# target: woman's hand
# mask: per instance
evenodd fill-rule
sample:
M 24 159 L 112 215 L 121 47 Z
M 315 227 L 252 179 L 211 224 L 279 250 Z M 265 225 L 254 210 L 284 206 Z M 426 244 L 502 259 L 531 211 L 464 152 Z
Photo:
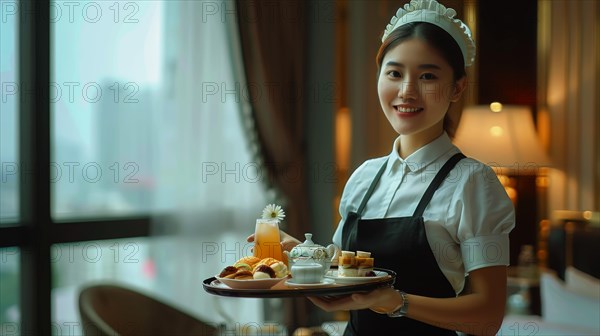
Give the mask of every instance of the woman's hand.
M 299 240 L 293 237 L 285 232 L 281 230 L 280 231 L 280 235 L 282 250 L 285 251 L 291 251 L 293 247 L 301 243 Z M 247 242 L 254 242 L 254 234 L 251 234 L 251 235 L 247 237 Z
M 328 312 L 339 311 L 357 310 L 364 309 L 372 309 L 378 312 L 391 312 L 402 304 L 402 297 L 397 291 L 390 287 L 383 288 L 380 288 L 364 294 L 354 294 L 333 299 L 329 299 L 320 297 L 308 297 L 315 305 Z

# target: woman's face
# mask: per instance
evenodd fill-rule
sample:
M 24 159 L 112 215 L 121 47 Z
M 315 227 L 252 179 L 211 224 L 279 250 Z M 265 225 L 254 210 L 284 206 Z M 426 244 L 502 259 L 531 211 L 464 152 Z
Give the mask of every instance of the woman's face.
M 443 132 L 443 120 L 451 102 L 458 100 L 464 88 L 465 77 L 455 83 L 452 69 L 446 60 L 433 48 L 426 42 L 418 38 L 411 38 L 406 40 L 389 50 L 383 59 L 378 81 L 378 94 L 382 108 L 389 122 L 397 133 L 404 136 L 409 136 L 425 144 L 438 137 Z

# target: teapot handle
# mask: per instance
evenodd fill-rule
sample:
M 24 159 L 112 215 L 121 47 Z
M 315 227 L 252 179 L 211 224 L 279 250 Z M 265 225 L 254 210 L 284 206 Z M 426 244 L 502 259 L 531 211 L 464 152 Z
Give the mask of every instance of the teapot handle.
M 329 244 L 326 249 L 327 249 L 329 255 L 332 255 L 332 257 L 330 261 L 333 262 L 339 258 L 341 251 L 340 247 L 334 244 Z

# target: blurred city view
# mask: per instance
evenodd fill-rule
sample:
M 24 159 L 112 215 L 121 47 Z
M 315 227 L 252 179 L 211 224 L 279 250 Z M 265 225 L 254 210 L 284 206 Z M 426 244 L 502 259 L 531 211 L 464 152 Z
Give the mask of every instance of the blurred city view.
M 205 1 L 72 2 L 52 2 L 51 43 L 51 82 L 48 88 L 37 89 L 19 81 L 17 44 L 18 2 L 2 0 L 1 44 L 0 183 L 0 226 L 16 225 L 19 219 L 19 183 L 26 183 L 30 169 L 27 162 L 20 162 L 18 152 L 18 113 L 20 92 L 50 99 L 51 123 L 51 214 L 55 222 L 74 220 L 82 221 L 133 215 L 175 214 L 174 236 L 79 242 L 54 245 L 51 252 L 52 273 L 53 333 L 61 335 L 81 333 L 76 297 L 81 286 L 94 281 L 118 281 L 144 289 L 213 323 L 220 323 L 227 317 L 213 314 L 221 305 L 251 321 L 262 321 L 263 315 L 259 300 L 245 300 L 242 304 L 211 297 L 202 290 L 201 282 L 244 253 L 238 246 L 254 228 L 254 222 L 266 202 L 263 181 L 229 176 L 225 178 L 207 178 L 203 166 L 232 167 L 254 164 L 241 122 L 238 99 L 202 100 L 199 92 L 204 83 L 236 83 L 227 44 L 227 34 L 223 20 L 197 20 Z M 19 247 L 0 248 L 0 334 L 19 335 L 19 304 Z M 207 250 L 207 246 L 221 246 L 222 250 Z

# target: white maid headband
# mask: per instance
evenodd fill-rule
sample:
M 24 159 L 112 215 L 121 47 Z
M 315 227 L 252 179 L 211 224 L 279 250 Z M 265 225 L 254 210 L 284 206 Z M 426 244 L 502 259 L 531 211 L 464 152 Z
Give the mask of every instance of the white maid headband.
M 457 14 L 454 9 L 448 8 L 434 0 L 411 0 L 410 3 L 404 5 L 404 8 L 399 8 L 395 16 L 393 16 L 389 24 L 387 25 L 382 38 L 382 42 L 387 38 L 390 33 L 399 27 L 408 23 L 415 22 L 425 22 L 433 24 L 443 29 L 452 36 L 459 46 L 463 55 L 464 62 L 467 67 L 473 64 L 475 57 L 475 44 L 471 36 L 471 32 L 467 25 L 460 20 L 453 17 Z

